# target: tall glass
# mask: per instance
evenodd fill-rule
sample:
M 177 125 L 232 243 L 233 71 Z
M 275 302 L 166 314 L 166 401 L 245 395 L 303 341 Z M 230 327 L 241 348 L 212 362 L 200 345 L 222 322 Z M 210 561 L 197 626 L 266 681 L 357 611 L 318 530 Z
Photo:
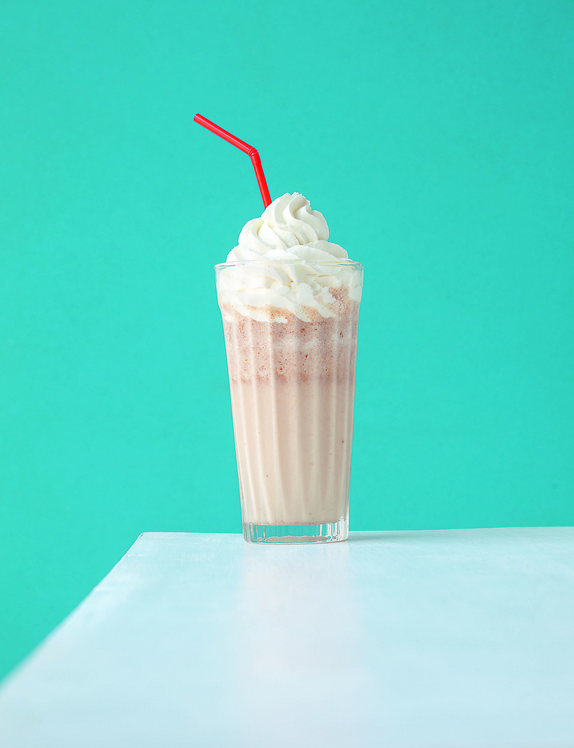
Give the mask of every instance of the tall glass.
M 235 304 L 223 290 L 228 286 L 225 275 L 238 266 L 255 276 L 270 264 L 262 259 L 248 262 L 216 265 L 218 299 L 223 319 L 229 375 L 244 538 L 251 542 L 299 543 L 339 541 L 348 538 L 349 495 L 358 319 L 362 278 L 362 264 L 349 262 L 322 263 L 322 270 L 332 275 L 334 286 L 328 289 L 331 316 L 323 317 L 313 305 L 299 307 L 298 312 L 266 304 L 257 298 L 257 305 Z M 296 278 L 298 261 L 283 260 L 280 268 Z M 339 281 L 340 274 L 352 279 L 353 293 Z

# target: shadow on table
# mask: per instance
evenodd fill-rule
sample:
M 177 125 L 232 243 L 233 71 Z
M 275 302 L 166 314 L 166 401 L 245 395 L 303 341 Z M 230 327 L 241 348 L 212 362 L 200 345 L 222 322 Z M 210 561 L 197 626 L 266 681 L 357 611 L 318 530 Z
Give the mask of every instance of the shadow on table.
M 369 542 L 388 543 L 407 541 L 415 541 L 419 542 L 432 541 L 436 542 L 439 535 L 442 542 L 450 540 L 455 541 L 461 541 L 461 534 L 466 530 L 430 530 L 380 531 L 376 532 L 370 531 L 356 531 L 349 534 L 348 542 L 353 543 Z
M 379 532 L 350 532 L 348 539 L 348 543 L 374 542 L 381 543 L 387 543 L 399 540 L 413 539 L 413 537 L 418 537 L 418 533 L 411 531 L 405 531 L 391 532 L 381 531 Z

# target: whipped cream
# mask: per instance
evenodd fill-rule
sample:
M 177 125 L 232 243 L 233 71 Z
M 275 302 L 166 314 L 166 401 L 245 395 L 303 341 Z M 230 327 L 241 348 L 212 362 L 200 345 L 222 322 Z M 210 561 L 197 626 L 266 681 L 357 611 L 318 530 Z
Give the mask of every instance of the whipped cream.
M 218 281 L 218 296 L 223 305 L 229 304 L 241 314 L 263 322 L 269 319 L 269 307 L 285 310 L 306 321 L 315 317 L 317 312 L 324 318 L 336 316 L 339 312 L 341 304 L 339 291 L 345 291 L 350 299 L 359 302 L 361 297 L 361 274 L 342 247 L 329 241 L 329 228 L 323 215 L 318 211 L 312 210 L 309 201 L 299 193 L 287 193 L 272 202 L 259 218 L 249 220 L 240 233 L 238 244 L 228 255 L 225 265 L 220 266 Z M 275 315 L 274 321 L 287 323 L 287 318 Z

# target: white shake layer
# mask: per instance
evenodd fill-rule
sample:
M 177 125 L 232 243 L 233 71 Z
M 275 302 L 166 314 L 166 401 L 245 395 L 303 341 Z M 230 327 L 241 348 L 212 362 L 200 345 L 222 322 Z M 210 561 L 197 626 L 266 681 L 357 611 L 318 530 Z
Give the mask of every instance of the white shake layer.
M 241 233 L 238 244 L 218 273 L 218 297 L 223 316 L 230 381 L 236 448 L 244 524 L 267 525 L 297 525 L 348 522 L 348 509 L 358 311 L 361 292 L 361 272 L 342 248 L 327 241 L 329 234 L 325 219 L 300 195 L 284 195 L 269 206 L 261 218 L 249 222 Z

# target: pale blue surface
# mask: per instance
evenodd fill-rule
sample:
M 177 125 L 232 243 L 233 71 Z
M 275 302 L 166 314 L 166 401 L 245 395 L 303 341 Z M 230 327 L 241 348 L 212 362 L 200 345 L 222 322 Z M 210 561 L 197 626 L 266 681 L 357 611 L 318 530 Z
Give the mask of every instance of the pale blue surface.
M 294 746 L 484 748 L 572 748 L 574 742 L 574 527 L 371 533 L 353 533 L 349 542 L 324 546 L 252 546 L 238 535 L 145 533 L 83 603 L 11 677 L 0 692 L 0 745 L 4 748 L 97 748 L 212 746 Z

